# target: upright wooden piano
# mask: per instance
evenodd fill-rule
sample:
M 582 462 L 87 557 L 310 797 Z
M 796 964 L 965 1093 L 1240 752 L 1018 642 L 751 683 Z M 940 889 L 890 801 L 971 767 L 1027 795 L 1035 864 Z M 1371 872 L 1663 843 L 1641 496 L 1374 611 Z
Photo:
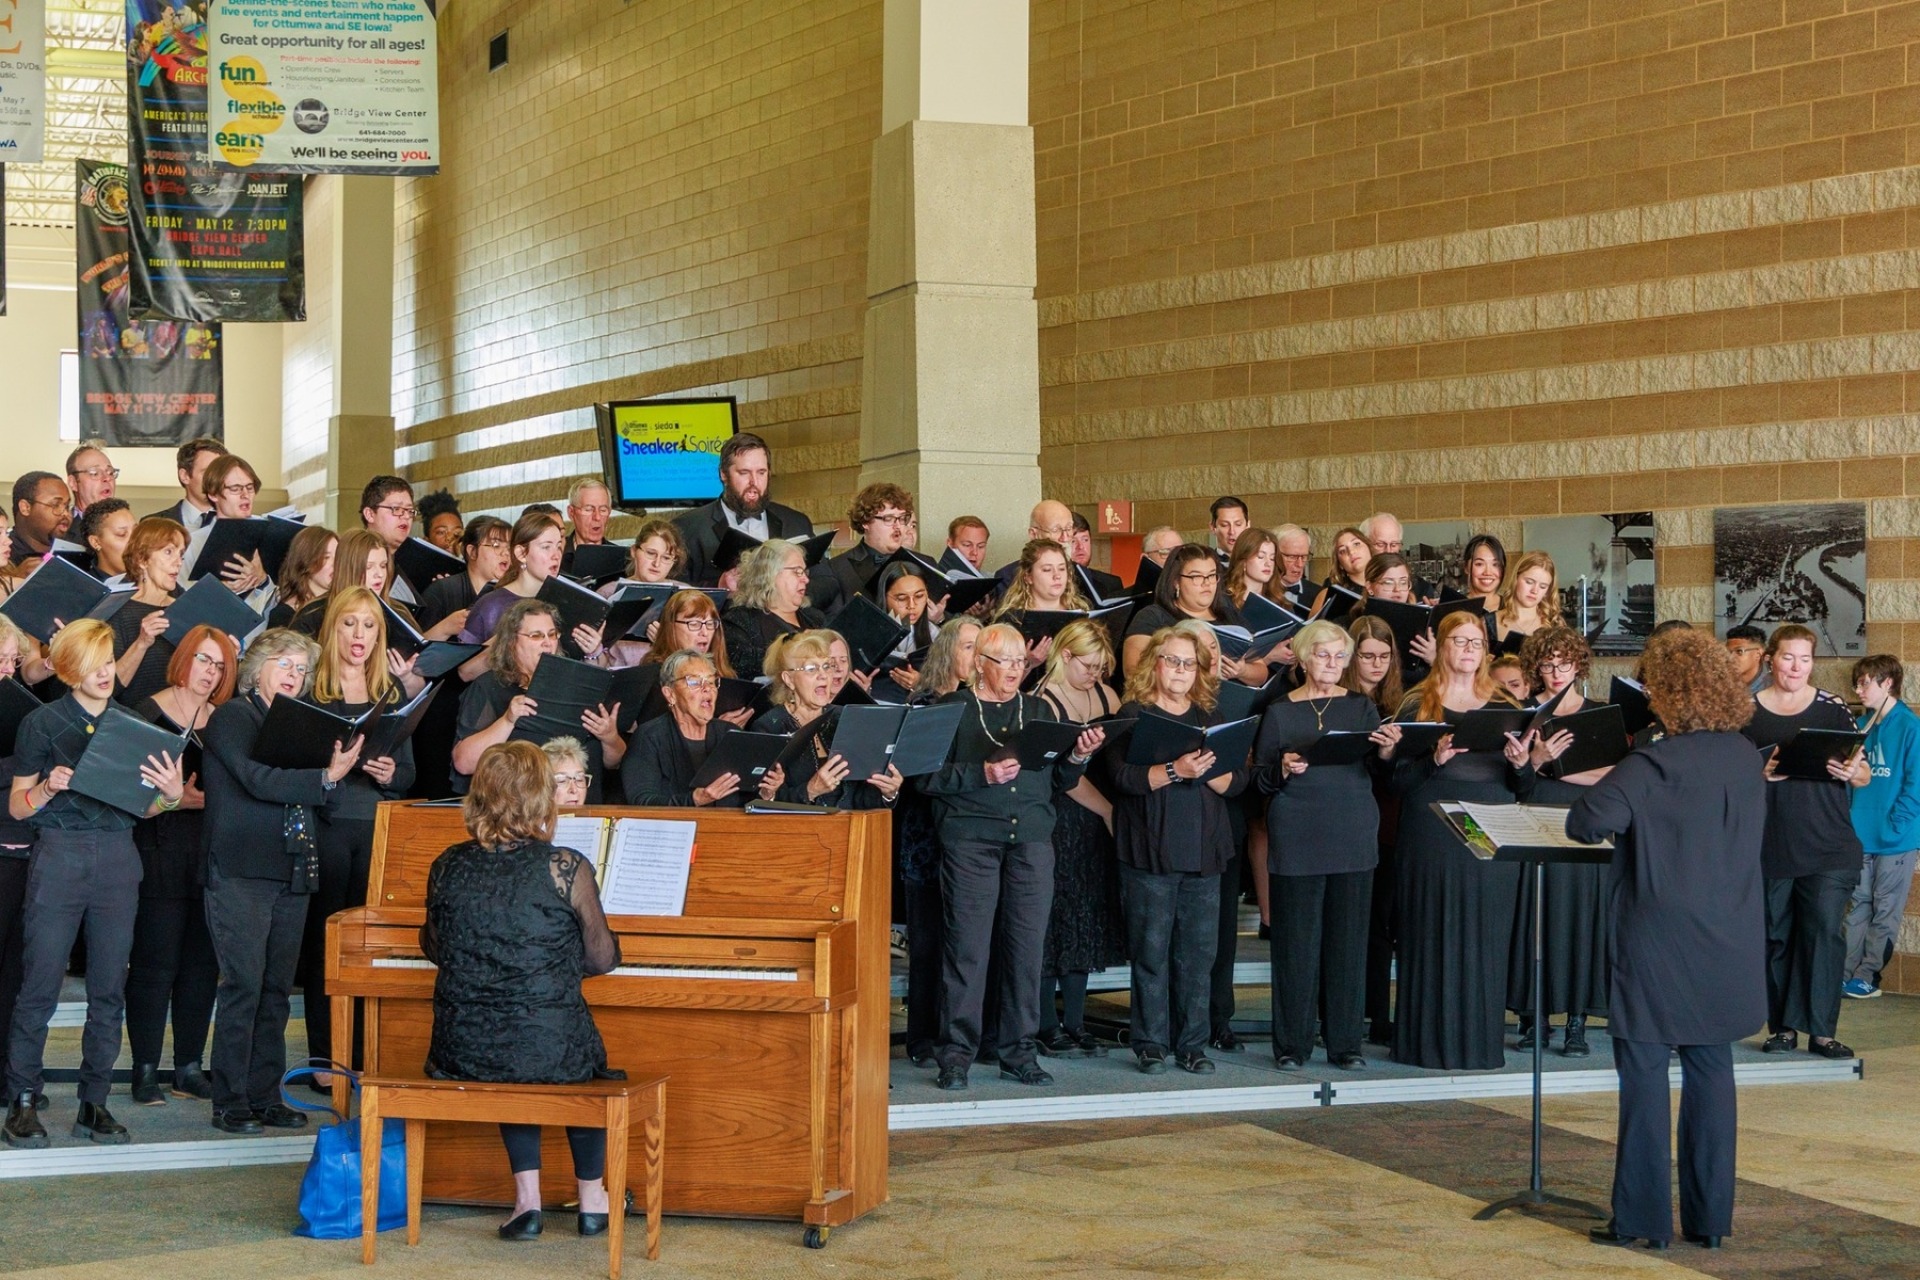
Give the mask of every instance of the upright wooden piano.
M 809 1245 L 887 1200 L 890 818 L 887 813 L 781 814 L 598 807 L 577 811 L 593 816 L 693 819 L 699 826 L 684 914 L 679 917 L 611 917 L 624 957 L 615 972 L 585 981 L 584 993 L 606 1044 L 609 1063 L 636 1077 L 668 1075 L 664 1209 L 667 1213 L 796 1219 Z M 351 1036 L 354 1003 L 364 1008 L 366 1069 L 388 1075 L 423 1072 L 431 1029 L 434 970 L 418 948 L 429 866 L 443 850 L 467 838 L 459 808 L 397 802 L 380 807 L 367 906 L 338 913 L 328 923 L 327 969 L 337 1037 Z M 434 1126 L 427 1146 L 425 1197 L 450 1203 L 511 1204 L 511 1178 L 498 1134 L 477 1126 Z M 572 1200 L 575 1188 L 562 1134 L 546 1134 L 542 1188 L 550 1203 Z

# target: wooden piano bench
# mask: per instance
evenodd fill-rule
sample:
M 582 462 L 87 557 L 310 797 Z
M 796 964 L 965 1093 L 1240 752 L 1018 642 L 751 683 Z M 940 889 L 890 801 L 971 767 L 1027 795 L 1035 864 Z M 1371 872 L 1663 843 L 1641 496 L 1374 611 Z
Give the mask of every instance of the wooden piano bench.
M 657 1261 L 660 1253 L 666 1076 L 641 1081 L 597 1080 L 578 1084 L 539 1085 L 391 1077 L 368 1075 L 361 1080 L 362 1151 L 379 1151 L 383 1120 L 404 1119 L 408 1186 L 407 1243 L 419 1244 L 427 1121 L 603 1128 L 608 1133 L 605 1179 L 610 1204 L 608 1230 L 610 1280 L 619 1280 L 622 1260 L 625 1194 L 628 1183 L 628 1136 L 632 1125 L 642 1126 L 644 1145 L 644 1200 L 646 1216 L 646 1258 Z M 375 1261 L 379 1190 L 379 1160 L 363 1161 L 363 1264 Z

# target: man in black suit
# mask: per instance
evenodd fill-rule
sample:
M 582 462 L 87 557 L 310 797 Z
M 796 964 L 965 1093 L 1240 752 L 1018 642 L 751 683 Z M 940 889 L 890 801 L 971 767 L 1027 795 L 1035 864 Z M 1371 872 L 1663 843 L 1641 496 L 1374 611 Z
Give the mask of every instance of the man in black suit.
M 1307 578 L 1311 555 L 1311 536 L 1304 528 L 1287 523 L 1275 531 L 1278 553 L 1278 564 L 1275 580 L 1269 585 L 1269 592 L 1283 595 L 1294 607 L 1304 610 L 1308 608 L 1317 593 L 1317 586 Z
M 1055 500 L 1044 499 L 1031 510 L 1026 536 L 1029 542 L 1038 539 L 1051 539 L 1071 552 L 1076 525 L 1074 513 L 1064 504 Z M 1000 585 L 1000 595 L 1010 588 L 1019 569 L 1019 557 L 998 569 L 995 576 Z
M 152 514 L 174 520 L 191 532 L 212 522 L 215 515 L 211 501 L 203 492 L 203 479 L 206 469 L 213 461 L 229 452 L 221 441 L 208 437 L 197 437 L 184 443 L 176 450 L 176 477 L 183 495 L 179 502 Z
M 1250 519 L 1246 503 L 1238 497 L 1228 495 L 1217 498 L 1210 506 L 1210 530 L 1213 536 L 1215 553 L 1221 567 L 1223 575 L 1239 535 L 1249 527 Z
M 829 617 L 867 586 L 885 560 L 909 543 L 916 516 L 913 496 L 897 485 L 882 482 L 866 486 L 856 494 L 847 514 L 850 525 L 862 541 L 846 552 L 813 568 L 809 588 L 809 604 Z
M 732 528 L 763 541 L 775 537 L 789 539 L 809 537 L 814 531 L 810 519 L 798 511 L 767 499 L 770 476 L 770 451 L 765 441 L 753 433 L 741 432 L 732 436 L 721 448 L 718 468 L 724 487 L 719 499 L 685 511 L 675 519 L 688 553 L 683 577 L 695 586 L 731 586 L 712 562 L 725 531 Z
M 1071 560 L 1094 590 L 1096 600 L 1120 598 L 1125 592 L 1125 585 L 1117 576 L 1091 566 L 1091 527 L 1085 516 L 1075 511 L 1071 518 L 1074 531 L 1069 549 Z

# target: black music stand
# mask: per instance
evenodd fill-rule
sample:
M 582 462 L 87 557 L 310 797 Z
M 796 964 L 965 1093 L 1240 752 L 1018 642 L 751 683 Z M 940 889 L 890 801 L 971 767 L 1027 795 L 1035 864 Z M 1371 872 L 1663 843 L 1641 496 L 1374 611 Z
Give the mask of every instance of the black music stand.
M 1605 1221 L 1612 1215 L 1590 1203 L 1544 1190 L 1542 1171 L 1542 1138 L 1543 1056 L 1546 1033 L 1543 950 L 1544 927 L 1545 867 L 1550 863 L 1609 863 L 1613 852 L 1611 846 L 1586 848 L 1506 845 L 1484 860 L 1518 863 L 1532 872 L 1534 891 L 1531 949 L 1533 998 L 1532 1099 L 1530 1180 L 1528 1188 L 1487 1204 L 1472 1216 L 1477 1221 L 1491 1220 L 1504 1211 L 1548 1207 L 1558 1207 L 1580 1212 Z M 1478 858 L 1483 856 L 1438 802 L 1430 806 Z

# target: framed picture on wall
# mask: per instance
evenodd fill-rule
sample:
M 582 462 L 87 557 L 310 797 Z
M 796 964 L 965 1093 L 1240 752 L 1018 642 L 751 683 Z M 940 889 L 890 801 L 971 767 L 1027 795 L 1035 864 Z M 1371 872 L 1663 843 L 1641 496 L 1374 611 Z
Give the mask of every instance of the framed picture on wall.
M 1731 626 L 1750 623 L 1770 633 L 1778 625 L 1794 621 L 1810 627 L 1819 638 L 1815 652 L 1818 657 L 1852 657 L 1866 654 L 1866 511 L 1862 502 L 1715 509 L 1714 516 L 1714 578 L 1713 615 L 1716 635 L 1723 638 Z
M 1529 519 L 1524 523 L 1524 549 L 1547 552 L 1554 559 L 1561 612 L 1567 624 L 1581 631 L 1597 656 L 1627 656 L 1641 653 L 1655 623 L 1655 533 L 1652 511 Z
M 1402 554 L 1408 559 L 1414 579 L 1465 593 L 1463 557 L 1465 545 L 1474 535 L 1474 527 L 1467 521 L 1426 521 L 1403 523 Z

